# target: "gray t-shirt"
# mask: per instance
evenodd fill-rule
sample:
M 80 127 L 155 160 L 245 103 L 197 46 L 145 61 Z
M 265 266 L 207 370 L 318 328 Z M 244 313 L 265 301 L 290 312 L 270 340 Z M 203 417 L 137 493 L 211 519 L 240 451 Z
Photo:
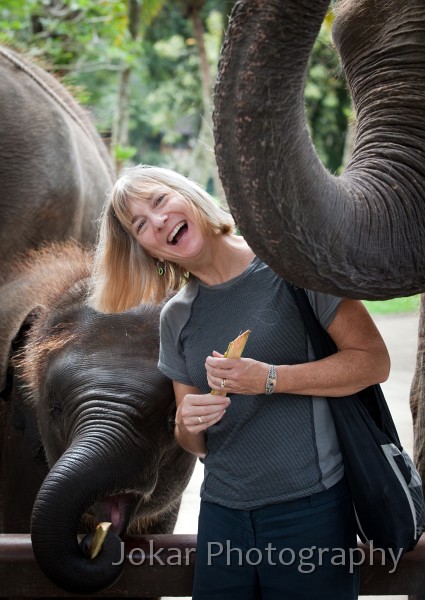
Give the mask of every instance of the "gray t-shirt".
M 205 472 L 201 493 L 203 499 L 233 508 L 250 510 L 266 505 L 294 499 L 322 491 L 334 485 L 343 475 L 342 459 L 327 399 L 300 395 L 276 393 L 272 395 L 229 395 L 232 401 L 221 421 L 206 430 L 207 454 L 204 460 Z M 210 392 L 205 369 L 205 358 L 215 350 L 224 353 L 229 342 L 246 329 L 252 330 L 242 356 L 276 365 L 304 363 L 314 359 L 308 336 L 296 305 L 286 283 L 256 256 L 242 274 L 222 284 L 209 286 L 192 277 L 184 288 L 166 304 L 161 314 L 161 339 L 159 369 L 169 378 L 199 388 L 202 394 Z M 317 317 L 326 329 L 331 323 L 341 299 L 329 295 L 307 291 L 309 298 Z

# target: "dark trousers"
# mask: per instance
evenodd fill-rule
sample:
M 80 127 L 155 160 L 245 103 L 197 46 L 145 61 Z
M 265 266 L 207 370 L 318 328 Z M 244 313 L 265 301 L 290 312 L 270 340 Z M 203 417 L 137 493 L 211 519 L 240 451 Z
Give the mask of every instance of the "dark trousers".
M 192 600 L 355 600 L 358 596 L 358 568 L 355 564 L 358 560 L 355 549 L 357 545 L 352 504 L 344 479 L 329 490 L 301 499 L 267 506 L 250 511 L 231 509 L 202 500 L 199 519 L 196 565 Z

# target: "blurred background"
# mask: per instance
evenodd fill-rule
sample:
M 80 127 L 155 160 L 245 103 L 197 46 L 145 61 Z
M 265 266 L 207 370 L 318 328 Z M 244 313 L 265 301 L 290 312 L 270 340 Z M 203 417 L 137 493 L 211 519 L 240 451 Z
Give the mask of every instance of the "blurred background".
M 70 88 L 80 102 L 87 107 L 110 149 L 118 168 L 128 162 L 167 165 L 193 177 L 220 199 L 221 189 L 216 172 L 213 150 L 212 119 L 213 91 L 221 46 L 234 0 L 26 0 L 2 0 L 0 7 L 0 43 L 29 54 Z M 313 50 L 305 91 L 307 116 L 314 142 L 324 164 L 334 173 L 340 172 L 349 154 L 353 126 L 350 99 L 331 40 L 332 12 L 328 13 Z

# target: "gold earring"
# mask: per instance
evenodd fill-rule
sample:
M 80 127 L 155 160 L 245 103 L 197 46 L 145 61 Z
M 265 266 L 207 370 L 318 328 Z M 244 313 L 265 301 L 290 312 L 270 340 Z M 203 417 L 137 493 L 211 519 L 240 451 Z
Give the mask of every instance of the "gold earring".
M 161 277 L 165 275 L 167 266 L 166 262 L 165 262 L 158 260 L 157 265 L 157 271 L 158 273 Z

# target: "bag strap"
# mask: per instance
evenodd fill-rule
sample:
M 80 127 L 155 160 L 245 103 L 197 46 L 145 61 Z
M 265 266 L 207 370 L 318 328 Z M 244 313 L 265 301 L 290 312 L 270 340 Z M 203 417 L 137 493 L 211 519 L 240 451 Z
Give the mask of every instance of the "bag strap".
M 287 282 L 288 287 L 296 303 L 310 338 L 316 358 L 321 359 L 336 353 L 338 349 L 332 339 L 316 317 L 305 289 L 296 286 L 290 282 Z
M 315 314 L 305 289 L 301 288 L 287 281 L 288 288 L 291 293 L 298 308 L 310 339 L 316 359 L 324 358 L 337 352 L 337 347 L 330 336 L 320 323 Z M 384 431 L 396 446 L 402 449 L 397 430 L 380 385 L 374 384 L 358 392 L 356 396 L 367 410 L 377 426 L 382 431 Z M 328 398 L 331 408 L 335 400 L 334 398 Z

